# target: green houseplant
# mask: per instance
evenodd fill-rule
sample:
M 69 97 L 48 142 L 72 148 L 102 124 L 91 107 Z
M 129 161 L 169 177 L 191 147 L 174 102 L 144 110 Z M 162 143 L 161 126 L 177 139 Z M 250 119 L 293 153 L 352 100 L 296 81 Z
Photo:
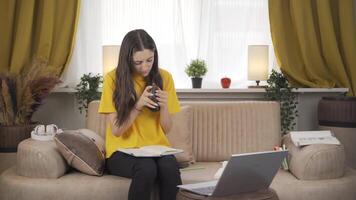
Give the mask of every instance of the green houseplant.
M 100 85 L 103 81 L 103 79 L 101 75 L 100 74 L 94 75 L 91 73 L 87 74 L 83 74 L 80 80 L 80 81 L 76 86 L 76 97 L 78 101 L 79 106 L 78 108 L 81 114 L 84 110 L 87 113 L 88 106 L 91 101 L 100 99 L 101 94 L 98 90 Z
M 19 75 L 5 74 L 0 75 L 0 149 L 6 151 L 12 152 L 16 151 L 17 144 L 24 139 L 30 137 L 30 131 L 32 130 L 36 123 L 32 121 L 32 116 L 42 104 L 44 99 L 48 96 L 50 92 L 57 84 L 61 82 L 57 76 L 57 71 L 45 61 L 34 59 Z
M 192 84 L 193 88 L 201 88 L 202 80 L 202 76 L 204 76 L 207 72 L 207 66 L 205 61 L 200 59 L 194 59 L 196 60 L 192 60 L 191 62 L 185 69 L 186 74 L 192 79 Z
M 266 91 L 265 96 L 268 100 L 277 101 L 280 103 L 281 121 L 281 128 L 282 134 L 286 134 L 289 131 L 293 130 L 296 124 L 295 120 L 298 115 L 297 104 L 298 104 L 296 94 L 292 92 L 293 87 L 291 87 L 288 81 L 284 75 L 273 70 L 267 81 L 268 85 L 265 89 Z

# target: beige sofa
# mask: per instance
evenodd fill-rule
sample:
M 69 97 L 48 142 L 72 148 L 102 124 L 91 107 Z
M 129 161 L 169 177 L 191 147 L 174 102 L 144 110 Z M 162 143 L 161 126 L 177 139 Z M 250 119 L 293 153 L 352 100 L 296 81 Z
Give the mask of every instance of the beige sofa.
M 191 136 L 193 153 L 196 162 L 181 172 L 183 183 L 191 183 L 212 180 L 215 173 L 221 165 L 220 161 L 227 160 L 231 154 L 270 150 L 281 143 L 280 130 L 279 104 L 275 102 L 255 101 L 241 101 L 239 102 L 182 102 L 184 106 L 188 105 L 191 110 L 190 115 L 184 119 L 193 123 L 188 123 L 188 130 L 193 131 Z M 127 194 L 130 183 L 130 179 L 107 175 L 100 177 L 90 176 L 73 170 L 67 173 L 68 166 L 63 165 L 63 159 L 59 158 L 53 159 L 57 154 L 54 143 L 48 143 L 44 145 L 35 145 L 28 141 L 27 142 L 31 149 L 33 158 L 28 163 L 36 159 L 45 159 L 49 164 L 38 171 L 25 176 L 19 175 L 19 171 L 25 170 L 26 166 L 14 166 L 3 173 L 0 177 L 0 200 L 27 199 L 45 200 L 50 199 L 81 199 L 85 200 L 94 199 L 108 200 L 127 199 Z M 356 172 L 349 168 L 344 166 L 344 155 L 342 146 L 332 145 L 316 145 L 300 148 L 293 146 L 289 138 L 285 136 L 284 141 L 290 149 L 290 168 L 292 172 L 282 170 L 278 172 L 271 185 L 281 200 L 356 200 Z M 87 127 L 103 135 L 105 127 L 105 119 L 97 113 L 98 102 L 91 102 L 89 110 Z M 50 175 L 45 178 L 38 178 L 45 172 Z M 157 199 L 157 192 L 154 192 L 152 199 Z M 61 177 L 61 172 L 67 172 Z M 184 124 L 178 120 L 174 122 Z

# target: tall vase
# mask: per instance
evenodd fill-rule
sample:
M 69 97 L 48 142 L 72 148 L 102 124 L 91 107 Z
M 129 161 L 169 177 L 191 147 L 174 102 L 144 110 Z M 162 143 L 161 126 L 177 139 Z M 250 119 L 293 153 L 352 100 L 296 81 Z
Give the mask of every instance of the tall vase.
M 195 88 L 201 88 L 202 84 L 202 78 L 200 77 L 193 77 L 191 78 L 192 82 L 192 87 Z
M 16 152 L 18 144 L 23 140 L 29 138 L 31 134 L 31 132 L 37 124 L 29 124 L 31 125 L 13 126 L 1 126 L 0 129 L 0 152 Z

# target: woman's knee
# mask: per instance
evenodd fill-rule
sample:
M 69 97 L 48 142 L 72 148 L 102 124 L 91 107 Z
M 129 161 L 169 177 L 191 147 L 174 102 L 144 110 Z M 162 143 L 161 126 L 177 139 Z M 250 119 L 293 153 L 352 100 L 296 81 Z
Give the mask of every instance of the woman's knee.
M 157 166 L 154 160 L 150 158 L 140 158 L 137 162 L 134 167 L 134 176 L 137 178 L 148 180 L 150 180 L 152 181 L 156 179 L 157 173 Z
M 174 156 L 169 156 L 161 158 L 160 158 L 158 162 L 157 161 L 159 178 L 161 184 L 164 184 L 163 188 L 170 187 L 176 188 L 176 185 L 178 185 L 182 183 L 181 181 L 180 172 L 178 166 L 178 164 Z
M 160 171 L 179 171 L 178 166 L 178 164 L 176 158 L 173 156 L 165 156 L 161 158 L 160 158 L 158 162 L 157 163 L 159 172 Z

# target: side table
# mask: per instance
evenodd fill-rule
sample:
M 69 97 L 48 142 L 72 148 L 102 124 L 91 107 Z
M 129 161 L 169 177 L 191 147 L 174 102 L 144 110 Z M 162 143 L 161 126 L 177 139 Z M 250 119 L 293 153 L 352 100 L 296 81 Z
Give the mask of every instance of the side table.
M 273 189 L 269 188 L 269 189 L 252 192 L 238 194 L 236 195 L 227 196 L 223 197 L 208 197 L 192 193 L 184 190 L 180 190 L 177 195 L 177 200 L 279 200 L 279 199 L 276 193 Z

